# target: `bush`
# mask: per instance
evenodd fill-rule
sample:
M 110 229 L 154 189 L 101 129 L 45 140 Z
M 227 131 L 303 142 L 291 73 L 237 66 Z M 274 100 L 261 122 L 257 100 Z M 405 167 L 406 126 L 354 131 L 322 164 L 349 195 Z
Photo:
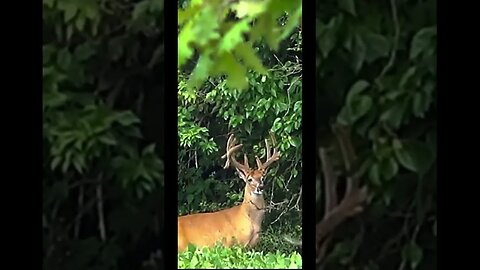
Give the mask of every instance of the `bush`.
M 279 251 L 266 253 L 243 249 L 242 247 L 234 246 L 230 248 L 225 248 L 220 245 L 210 248 L 199 249 L 191 245 L 186 252 L 178 254 L 178 268 L 181 269 L 190 268 L 231 269 L 284 269 L 288 268 L 293 269 L 302 269 L 302 258 L 300 254 L 296 252 L 294 252 L 287 254 Z

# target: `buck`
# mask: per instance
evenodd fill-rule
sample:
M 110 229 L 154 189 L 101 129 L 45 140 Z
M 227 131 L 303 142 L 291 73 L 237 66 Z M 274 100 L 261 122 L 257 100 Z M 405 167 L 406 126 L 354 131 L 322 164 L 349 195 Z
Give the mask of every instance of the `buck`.
M 247 156 L 245 153 L 243 165 L 235 159 L 235 153 L 244 145 L 236 143 L 236 139 L 232 133 L 227 141 L 226 152 L 221 158 L 226 160 L 225 169 L 231 166 L 235 168 L 239 176 L 245 183 L 243 201 L 240 205 L 214 212 L 206 213 L 199 213 L 178 217 L 178 252 L 183 252 L 190 243 L 198 247 L 211 247 L 220 242 L 224 246 L 229 247 L 234 244 L 238 244 L 248 247 L 253 247 L 258 243 L 261 231 L 261 227 L 265 212 L 265 202 L 263 194 L 264 183 L 264 179 L 270 165 L 279 159 L 280 154 L 274 146 L 273 155 L 267 140 L 265 140 L 266 148 L 266 160 L 264 163 L 256 156 L 257 169 L 250 168 Z M 272 142 L 275 144 L 274 136 L 272 134 Z

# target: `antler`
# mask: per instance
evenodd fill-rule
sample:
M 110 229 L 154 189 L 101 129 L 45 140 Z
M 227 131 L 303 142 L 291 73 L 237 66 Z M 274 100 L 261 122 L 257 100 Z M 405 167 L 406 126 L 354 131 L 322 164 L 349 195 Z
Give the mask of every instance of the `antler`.
M 280 156 L 280 152 L 274 147 L 274 151 L 272 155 L 271 153 L 271 149 L 267 139 L 265 139 L 266 149 L 266 159 L 265 163 L 262 163 L 260 159 L 256 155 L 256 161 L 258 169 L 260 169 L 267 170 L 270 165 L 274 162 L 278 160 Z M 271 138 L 274 145 L 276 145 L 276 141 L 274 136 L 273 133 L 270 133 Z
M 319 151 L 325 183 L 325 211 L 323 219 L 316 226 L 316 250 L 317 256 L 316 260 L 317 264 L 322 264 L 324 256 L 330 242 L 331 236 L 335 228 L 348 218 L 359 213 L 363 210 L 362 204 L 367 200 L 367 191 L 366 187 L 359 188 L 358 175 L 347 176 L 347 186 L 345 194 L 341 202 L 338 205 L 336 190 L 337 178 L 333 170 L 333 167 L 327 154 L 326 149 L 321 147 Z M 350 173 L 355 160 L 355 154 L 349 137 L 345 130 L 339 127 L 335 127 L 334 131 L 337 138 L 347 171 Z
M 226 158 L 226 162 L 223 169 L 227 169 L 230 165 L 230 163 L 239 170 L 246 171 L 250 170 L 249 164 L 248 163 L 248 159 L 246 154 L 244 154 L 244 164 L 239 163 L 235 158 L 235 152 L 243 146 L 243 144 L 240 144 L 236 145 L 237 140 L 235 139 L 233 134 L 231 134 L 227 142 L 226 150 L 226 154 L 225 154 L 221 157 L 222 159 Z

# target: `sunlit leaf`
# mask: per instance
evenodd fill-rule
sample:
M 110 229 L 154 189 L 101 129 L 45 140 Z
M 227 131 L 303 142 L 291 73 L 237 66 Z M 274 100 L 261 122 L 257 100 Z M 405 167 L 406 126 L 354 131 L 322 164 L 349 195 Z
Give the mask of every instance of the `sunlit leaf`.
M 241 18 L 248 17 L 255 17 L 259 14 L 265 11 L 268 1 L 252 1 L 242 0 L 244 1 L 239 1 L 239 2 L 232 5 L 232 9 L 237 12 L 236 13 L 237 17 Z
M 252 47 L 252 43 L 241 43 L 243 44 L 238 44 L 235 50 L 235 53 L 244 61 L 247 66 L 262 74 L 266 74 L 267 72 L 261 61 L 257 56 L 255 51 Z
M 242 43 L 244 40 L 242 35 L 250 29 L 249 21 L 245 19 L 241 21 L 234 24 L 234 25 L 223 37 L 219 47 L 220 52 L 229 52 L 233 50 L 237 45 Z

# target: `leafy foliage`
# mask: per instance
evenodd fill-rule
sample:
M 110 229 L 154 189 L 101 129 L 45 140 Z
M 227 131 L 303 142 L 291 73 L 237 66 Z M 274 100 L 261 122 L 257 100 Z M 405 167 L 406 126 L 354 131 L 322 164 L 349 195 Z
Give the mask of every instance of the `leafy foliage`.
M 220 245 L 210 249 L 206 248 L 200 249 L 191 245 L 186 252 L 178 254 L 178 268 L 181 269 L 207 268 L 224 269 L 240 269 L 244 268 L 267 269 L 302 269 L 302 260 L 301 255 L 296 252 L 289 254 L 282 253 L 279 251 L 272 253 L 267 253 L 251 251 L 245 251 L 243 248 L 235 246 L 231 248 L 225 248 Z
M 160 245 L 159 232 L 164 229 L 159 226 L 162 214 L 157 205 L 162 196 L 163 176 L 163 160 L 159 157 L 163 149 L 162 137 L 144 136 L 152 131 L 152 123 L 144 123 L 145 118 L 139 115 L 153 114 L 144 99 L 145 95 L 152 95 L 163 82 L 155 73 L 162 62 L 163 53 L 160 38 L 163 20 L 163 1 L 147 0 L 133 4 L 128 1 L 97 1 L 43 0 L 44 33 L 43 54 L 43 161 L 43 195 L 44 269 L 140 269 L 142 262 Z M 143 250 L 139 247 L 150 245 L 146 239 L 156 239 L 157 243 Z
M 405 1 L 388 1 L 368 4 L 360 1 L 324 1 L 317 4 L 317 132 L 319 136 L 318 144 L 331 144 L 331 137 L 327 124 L 334 122 L 351 127 L 360 162 L 357 166 L 362 177 L 373 192 L 373 197 L 362 219 L 342 228 L 343 233 L 336 236 L 336 244 L 329 254 L 328 267 L 334 269 L 348 269 L 352 265 L 359 269 L 386 269 L 396 265 L 404 269 L 436 269 L 436 233 L 432 229 L 436 220 L 436 1 L 411 2 Z M 321 201 L 319 196 L 317 205 L 320 210 Z
M 231 88 L 244 89 L 248 87 L 247 73 L 248 69 L 252 69 L 261 74 L 266 74 L 266 70 L 258 56 L 254 45 L 259 42 L 265 42 L 274 50 L 278 50 L 280 42 L 289 36 L 297 25 L 302 11 L 301 1 L 275 1 L 271 0 L 261 1 L 244 0 L 233 3 L 221 0 L 204 0 L 184 2 L 178 13 L 178 23 L 180 28 L 178 39 L 178 62 L 179 68 L 183 68 L 189 59 L 197 59 L 187 87 L 198 87 L 210 76 L 227 75 L 226 85 Z M 279 19 L 287 15 L 289 20 L 278 23 Z M 194 56 L 196 52 L 200 53 L 198 57 Z
M 220 5 L 220 1 L 191 1 L 187 6 L 180 9 L 179 16 L 181 30 L 179 34 L 179 61 L 188 67 L 187 59 L 191 59 L 193 68 L 179 68 L 178 75 L 178 131 L 180 148 L 178 153 L 179 215 L 198 212 L 213 211 L 236 205 L 242 201 L 244 184 L 232 169 L 224 170 L 222 157 L 229 133 L 233 133 L 244 145 L 242 151 L 247 154 L 251 163 L 255 154 L 265 160 L 265 148 L 264 139 L 268 138 L 269 130 L 275 134 L 278 149 L 281 153 L 281 160 L 270 169 L 266 181 L 266 198 L 269 208 L 263 226 L 265 233 L 254 251 L 218 248 L 204 253 L 194 252 L 179 255 L 179 267 L 219 267 L 219 262 L 225 267 L 289 267 L 288 256 L 275 253 L 280 249 L 286 254 L 294 254 L 295 246 L 275 236 L 274 231 L 297 238 L 301 237 L 301 203 L 302 142 L 301 138 L 302 100 L 301 30 L 296 28 L 301 8 L 300 0 L 283 3 L 276 1 L 240 1 L 231 5 Z M 221 76 L 217 69 L 228 69 L 227 77 Z M 195 31 L 204 31 L 193 38 L 187 39 Z M 235 16 L 225 18 L 231 10 Z M 194 56 L 193 49 L 198 49 L 198 57 Z M 267 63 L 271 68 L 265 68 L 262 63 Z M 243 61 L 238 61 L 238 56 L 243 57 Z M 280 39 L 278 33 L 285 33 Z M 256 35 L 258 39 L 248 38 Z

